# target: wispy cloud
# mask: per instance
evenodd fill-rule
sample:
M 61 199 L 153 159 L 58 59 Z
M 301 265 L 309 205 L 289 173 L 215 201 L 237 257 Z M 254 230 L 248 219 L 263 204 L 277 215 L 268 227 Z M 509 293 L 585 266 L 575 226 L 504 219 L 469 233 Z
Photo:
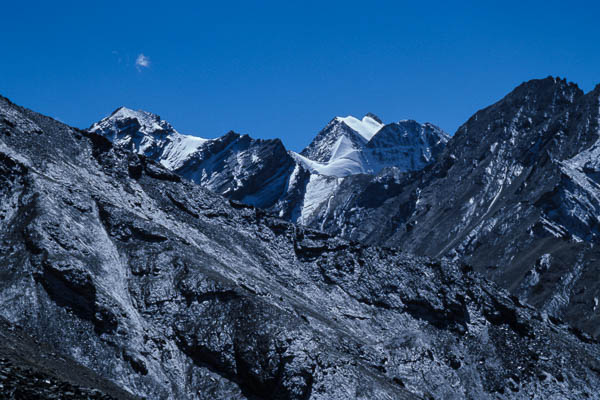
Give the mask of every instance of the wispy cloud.
M 141 53 L 137 56 L 135 64 L 139 72 L 143 68 L 149 68 L 150 66 L 150 59 L 142 53 Z

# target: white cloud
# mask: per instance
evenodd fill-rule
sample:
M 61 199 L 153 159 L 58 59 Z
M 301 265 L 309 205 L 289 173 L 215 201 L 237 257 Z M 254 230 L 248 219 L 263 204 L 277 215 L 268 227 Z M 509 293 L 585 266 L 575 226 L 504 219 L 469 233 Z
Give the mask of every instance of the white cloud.
M 142 53 L 140 53 L 136 59 L 135 65 L 139 72 L 142 68 L 149 68 L 150 66 L 150 59 Z

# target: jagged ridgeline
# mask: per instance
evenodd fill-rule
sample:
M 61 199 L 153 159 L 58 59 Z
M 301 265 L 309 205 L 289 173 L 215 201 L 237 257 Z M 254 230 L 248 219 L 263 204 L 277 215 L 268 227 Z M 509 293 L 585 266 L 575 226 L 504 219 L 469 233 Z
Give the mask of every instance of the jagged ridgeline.
M 257 208 L 225 198 L 184 179 L 150 158 L 116 146 L 99 134 L 78 130 L 1 99 L 0 107 L 0 315 L 57 354 L 63 355 L 90 369 L 101 378 L 138 397 L 204 399 L 339 399 L 484 398 L 594 398 L 600 387 L 600 345 L 578 331 L 535 311 L 460 263 L 412 256 L 389 248 L 369 247 L 286 222 Z
M 334 118 L 300 154 L 286 150 L 280 140 L 259 140 L 232 132 L 215 139 L 204 139 L 179 133 L 168 123 L 155 114 L 121 107 L 107 117 L 91 126 L 89 131 L 103 135 L 116 145 L 144 155 L 183 177 L 229 198 L 262 208 L 293 222 L 318 224 L 320 216 L 314 212 L 324 206 L 335 193 L 344 177 L 357 174 L 373 174 L 390 167 L 403 172 L 419 170 L 433 162 L 448 141 L 448 136 L 439 128 L 429 123 L 423 124 L 407 120 L 385 125 L 372 113 L 360 120 L 351 116 Z
M 410 175 L 391 172 L 368 178 L 350 177 L 327 206 L 318 211 L 320 228 L 361 242 L 399 247 L 412 253 L 463 260 L 526 302 L 557 318 L 563 319 L 597 338 L 600 334 L 600 257 L 598 253 L 600 204 L 600 146 L 599 111 L 600 86 L 585 95 L 575 84 L 557 78 L 548 78 L 524 83 L 498 102 L 476 113 L 461 126 L 435 161 L 426 168 Z
M 563 319 L 596 338 L 600 335 L 600 299 L 598 239 L 600 209 L 598 124 L 599 88 L 585 95 L 577 86 L 562 79 L 549 77 L 524 83 L 498 102 L 476 113 L 450 138 L 435 125 L 406 120 L 386 125 L 372 113 L 358 119 L 350 116 L 334 118 L 300 154 L 286 151 L 280 141 L 261 141 L 231 133 L 219 139 L 205 140 L 179 134 L 154 114 L 121 109 L 90 128 L 116 143 L 148 156 L 180 175 L 228 197 L 263 208 L 288 220 L 363 243 L 398 247 L 415 254 L 463 260 L 526 302 L 556 318 Z

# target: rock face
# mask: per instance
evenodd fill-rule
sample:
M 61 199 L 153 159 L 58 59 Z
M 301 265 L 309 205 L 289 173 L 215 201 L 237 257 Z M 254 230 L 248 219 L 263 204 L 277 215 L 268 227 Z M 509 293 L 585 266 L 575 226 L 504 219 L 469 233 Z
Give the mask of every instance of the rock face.
M 518 296 L 543 311 L 564 319 L 596 336 L 600 334 L 598 300 L 600 293 L 597 246 L 600 190 L 598 156 L 600 152 L 598 118 L 600 87 L 585 95 L 577 86 L 555 77 L 524 83 L 497 103 L 478 112 L 460 127 L 436 162 L 422 171 L 410 174 L 386 171 L 371 179 L 355 179 L 345 182 L 329 205 L 329 210 L 317 210 L 319 228 L 357 240 L 400 247 L 417 254 L 462 259 Z
M 147 157 L 113 145 L 101 135 L 78 130 L 0 99 L 0 315 L 54 348 L 136 396 L 151 398 L 312 399 L 509 398 L 590 398 L 600 390 L 600 347 L 595 341 L 555 319 L 546 318 L 459 263 L 412 256 L 391 249 L 368 247 L 285 222 L 253 207 L 224 198 L 185 180 Z
M 371 167 L 370 173 L 379 173 L 383 168 L 394 167 L 403 172 L 420 170 L 433 163 L 446 146 L 449 136 L 438 127 L 429 123 L 421 124 L 413 120 L 404 120 L 399 122 L 386 125 L 366 144 L 365 154 L 368 162 Z
M 275 208 L 279 210 L 286 207 L 286 200 L 294 194 L 289 182 L 296 166 L 294 159 L 289 155 L 280 140 L 255 140 L 246 135 L 241 135 L 230 132 L 222 137 L 209 141 L 194 154 L 180 167 L 172 170 L 180 175 L 229 198 L 265 209 Z

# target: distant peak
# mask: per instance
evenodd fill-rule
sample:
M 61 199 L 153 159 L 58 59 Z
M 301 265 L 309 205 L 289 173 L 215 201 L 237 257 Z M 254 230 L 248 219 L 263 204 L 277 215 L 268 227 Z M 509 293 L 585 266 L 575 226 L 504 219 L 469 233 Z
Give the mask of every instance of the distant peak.
M 387 133 L 401 131 L 404 133 L 415 134 L 430 134 L 441 138 L 445 142 L 449 137 L 449 135 L 436 125 L 428 122 L 422 123 L 412 119 L 404 119 L 397 122 L 394 122 L 386 125 L 381 131 Z
M 128 108 L 124 106 L 120 106 L 111 113 L 110 116 L 114 115 L 118 113 L 122 110 L 127 110 Z
M 129 108 L 125 106 L 120 106 L 111 113 L 109 117 L 123 113 L 128 112 L 135 113 L 135 110 Z
M 240 133 L 236 132 L 233 130 L 229 130 L 226 134 L 221 137 L 226 138 L 240 138 L 242 135 Z
M 516 110 L 524 106 L 527 111 L 529 117 L 543 112 L 554 113 L 573 103 L 585 93 L 574 83 L 570 82 L 563 78 L 550 76 L 542 79 L 533 79 L 522 83 L 505 96 L 499 103 L 509 105 L 508 110 Z M 481 110 L 487 113 L 497 111 L 498 103 L 492 108 Z M 524 115 L 521 111 L 520 115 Z M 478 117 L 482 117 L 481 113 Z
M 398 120 L 398 124 L 406 124 L 421 125 L 416 120 L 412 119 L 404 119 L 399 121 Z
M 157 114 L 142 110 L 136 110 L 123 106 L 115 110 L 107 117 L 92 125 L 90 131 L 113 132 L 119 132 L 130 128 L 126 121 L 133 120 L 137 121 L 139 131 L 144 134 L 150 134 L 154 132 L 165 134 L 177 134 L 176 130 L 166 121 L 162 120 Z
M 369 118 L 370 118 L 381 124 L 383 124 L 382 120 L 376 115 L 370 112 L 368 112 L 363 119 L 368 117 Z

